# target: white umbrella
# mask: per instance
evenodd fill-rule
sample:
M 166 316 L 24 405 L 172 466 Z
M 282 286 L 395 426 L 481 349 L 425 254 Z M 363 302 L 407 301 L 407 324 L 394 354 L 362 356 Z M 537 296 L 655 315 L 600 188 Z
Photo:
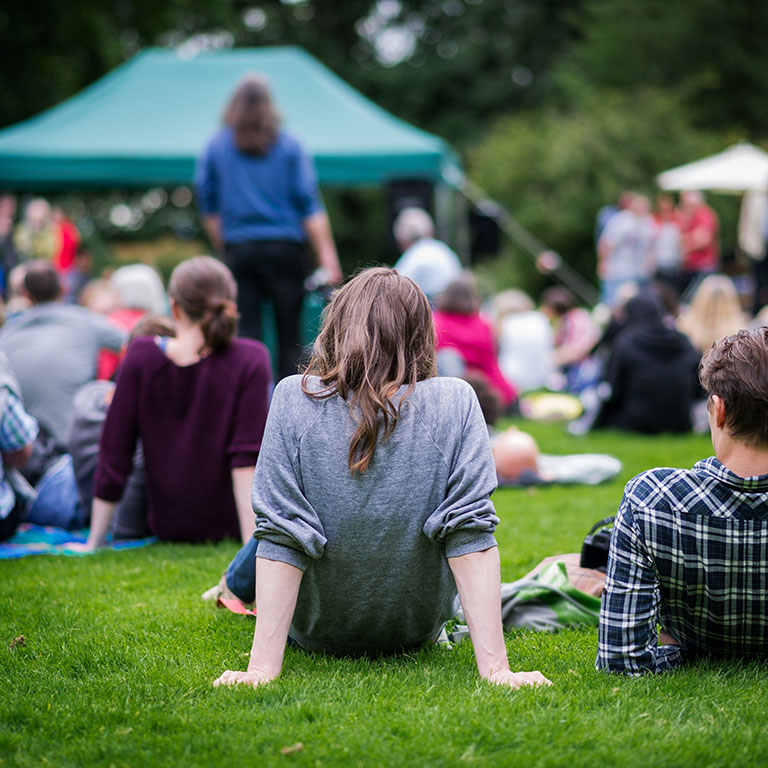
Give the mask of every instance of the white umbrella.
M 657 182 L 660 188 L 667 190 L 709 190 L 719 192 L 739 194 L 751 190 L 768 190 L 768 153 L 746 142 L 740 142 L 712 156 L 665 171 L 657 176 Z

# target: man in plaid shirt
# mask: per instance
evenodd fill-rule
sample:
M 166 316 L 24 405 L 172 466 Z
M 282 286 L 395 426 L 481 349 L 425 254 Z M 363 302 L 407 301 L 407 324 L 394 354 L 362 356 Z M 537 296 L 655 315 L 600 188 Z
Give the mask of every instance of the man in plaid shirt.
M 13 481 L 19 469 L 25 465 L 31 455 L 34 441 L 38 433 L 38 425 L 35 419 L 26 412 L 20 398 L 19 386 L 5 354 L 0 350 L 0 541 L 4 541 L 12 535 L 25 513 L 27 500 L 16 492 Z
M 723 656 L 760 656 L 768 654 L 768 327 L 741 332 L 717 342 L 703 358 L 700 368 L 700 380 L 708 395 L 709 420 L 715 456 L 696 463 L 690 470 L 662 468 L 643 472 L 628 483 L 617 514 L 611 543 L 600 618 L 596 668 L 633 675 L 674 669 L 692 655 L 708 653 Z

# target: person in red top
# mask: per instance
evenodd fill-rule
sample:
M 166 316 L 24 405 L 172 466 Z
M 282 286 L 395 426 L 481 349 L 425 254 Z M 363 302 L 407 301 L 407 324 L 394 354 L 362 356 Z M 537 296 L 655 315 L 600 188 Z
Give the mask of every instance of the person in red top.
M 441 350 L 452 349 L 461 359 L 465 371 L 482 374 L 498 397 L 504 409 L 515 401 L 517 394 L 514 388 L 504 377 L 498 365 L 496 342 L 492 325 L 479 314 L 480 301 L 474 278 L 469 272 L 464 272 L 459 279 L 449 284 L 445 291 L 437 297 L 434 315 L 439 367 Z
M 52 208 L 52 219 L 57 235 L 58 240 L 56 250 L 53 255 L 54 268 L 61 274 L 68 273 L 73 267 L 78 246 L 80 242 L 80 234 L 77 228 L 71 220 L 67 218 L 62 209 L 57 206 Z
M 719 263 L 719 221 L 717 215 L 705 202 L 702 193 L 697 190 L 688 190 L 681 193 L 680 220 L 682 239 L 683 259 L 680 289 L 682 293 L 694 279 L 716 271 Z

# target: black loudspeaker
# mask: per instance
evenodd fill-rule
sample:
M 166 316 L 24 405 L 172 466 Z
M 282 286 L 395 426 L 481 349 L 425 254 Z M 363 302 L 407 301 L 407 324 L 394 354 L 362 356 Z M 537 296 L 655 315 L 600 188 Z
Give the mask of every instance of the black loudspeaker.
M 428 212 L 434 222 L 434 186 L 432 182 L 422 179 L 413 180 L 399 179 L 390 182 L 387 187 L 388 201 L 388 239 L 390 250 L 396 259 L 400 253 L 392 231 L 394 221 L 399 212 L 405 208 L 414 207 L 420 208 Z
M 469 215 L 470 235 L 470 250 L 473 263 L 481 259 L 497 256 L 500 249 L 500 231 L 499 224 L 502 214 L 501 208 L 491 201 L 484 201 L 477 208 L 473 207 Z

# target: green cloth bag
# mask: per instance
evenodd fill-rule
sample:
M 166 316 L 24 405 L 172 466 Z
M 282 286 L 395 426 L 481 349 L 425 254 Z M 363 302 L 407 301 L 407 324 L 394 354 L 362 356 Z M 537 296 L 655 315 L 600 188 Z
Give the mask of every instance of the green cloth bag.
M 512 583 L 501 584 L 502 619 L 505 630 L 520 627 L 552 632 L 571 625 L 584 624 L 597 626 L 599 619 L 600 599 L 578 589 L 569 582 L 564 562 L 553 562 L 546 566 L 532 578 L 524 578 Z

